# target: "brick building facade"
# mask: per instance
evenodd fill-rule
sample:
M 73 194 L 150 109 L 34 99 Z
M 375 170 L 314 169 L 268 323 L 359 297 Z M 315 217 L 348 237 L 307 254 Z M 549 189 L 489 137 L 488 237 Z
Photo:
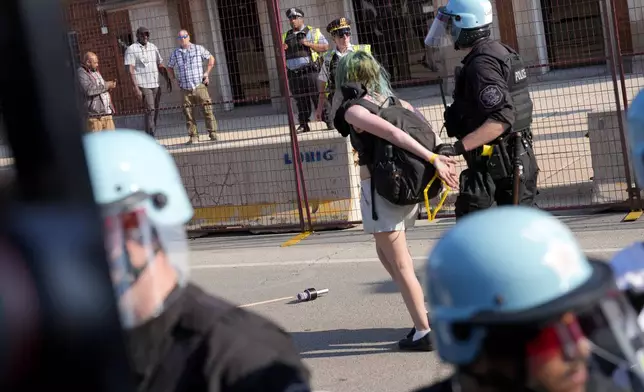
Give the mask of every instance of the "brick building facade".
M 116 109 L 117 115 L 132 114 L 142 112 L 138 99 L 133 94 L 132 83 L 124 65 L 124 53 L 127 47 L 135 41 L 129 10 L 99 11 L 96 0 L 68 0 L 64 2 L 66 19 L 68 24 L 68 37 L 71 51 L 75 61 L 81 62 L 83 54 L 89 51 L 95 52 L 99 58 L 99 68 L 105 80 L 117 80 L 117 88 L 112 91 L 112 96 Z M 193 32 L 193 30 L 189 0 L 177 0 L 178 13 L 181 25 Z M 195 36 L 192 41 L 196 41 Z

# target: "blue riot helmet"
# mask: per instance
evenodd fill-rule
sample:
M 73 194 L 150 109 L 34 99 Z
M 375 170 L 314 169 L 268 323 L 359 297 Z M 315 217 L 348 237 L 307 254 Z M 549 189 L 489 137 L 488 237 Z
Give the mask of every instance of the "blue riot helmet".
M 624 362 L 637 377 L 644 376 L 642 364 L 638 359 L 644 351 L 644 337 L 637 326 L 635 313 L 617 287 L 610 266 L 603 262 L 587 259 L 571 231 L 561 222 L 546 212 L 521 206 L 503 206 L 478 212 L 461 220 L 439 240 L 429 257 L 427 265 L 427 294 L 432 320 L 433 338 L 441 359 L 458 367 L 459 373 L 479 383 L 497 387 L 501 390 L 556 390 L 553 382 L 574 385 L 581 388 L 597 376 L 606 379 L 606 374 L 595 366 L 591 352 L 596 346 L 592 343 L 609 333 L 622 355 L 615 360 Z M 495 230 L 488 230 L 491 221 Z
M 168 151 L 153 138 L 143 132 L 130 130 L 115 130 L 84 135 L 84 146 L 95 199 L 103 214 L 104 223 L 105 245 L 124 327 L 132 328 L 160 314 L 168 303 L 171 293 L 177 293 L 188 281 L 188 244 L 184 226 L 192 217 L 193 209 L 182 182 L 177 166 Z
M 492 3 L 488 0 L 449 0 L 446 6 L 439 7 L 433 22 L 425 39 L 425 45 L 438 48 L 452 46 L 456 49 L 469 48 L 479 39 L 489 37 L 491 32 L 490 28 L 493 21 Z
M 644 187 L 644 91 L 640 91 L 632 102 L 627 117 L 627 125 L 626 130 L 627 142 L 629 146 L 630 159 L 634 170 L 637 183 L 639 187 Z

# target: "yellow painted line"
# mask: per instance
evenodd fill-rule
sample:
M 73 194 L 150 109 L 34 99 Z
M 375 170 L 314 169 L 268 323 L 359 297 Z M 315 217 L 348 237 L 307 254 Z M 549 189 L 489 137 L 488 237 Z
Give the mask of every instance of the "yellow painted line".
M 312 234 L 312 232 L 308 231 L 307 232 L 301 233 L 288 240 L 282 244 L 281 243 L 281 247 L 286 247 L 294 245 L 298 243 Z

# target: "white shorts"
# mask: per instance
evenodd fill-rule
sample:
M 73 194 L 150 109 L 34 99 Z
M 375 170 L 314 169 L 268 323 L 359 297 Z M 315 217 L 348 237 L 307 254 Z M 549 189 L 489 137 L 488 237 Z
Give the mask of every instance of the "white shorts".
M 377 221 L 373 220 L 372 213 L 371 179 L 361 180 L 361 193 L 360 204 L 364 231 L 371 234 L 385 232 L 403 231 L 415 225 L 419 208 L 418 204 L 409 206 L 401 206 L 393 204 L 375 192 L 376 202 L 376 210 L 378 217 Z

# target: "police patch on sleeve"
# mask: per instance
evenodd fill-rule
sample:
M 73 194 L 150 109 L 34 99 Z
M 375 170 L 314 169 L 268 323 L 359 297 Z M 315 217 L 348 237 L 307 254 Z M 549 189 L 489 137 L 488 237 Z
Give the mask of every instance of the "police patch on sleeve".
M 503 93 L 499 87 L 495 85 L 490 85 L 481 90 L 479 96 L 479 100 L 483 107 L 487 109 L 493 108 L 499 104 L 503 99 Z

